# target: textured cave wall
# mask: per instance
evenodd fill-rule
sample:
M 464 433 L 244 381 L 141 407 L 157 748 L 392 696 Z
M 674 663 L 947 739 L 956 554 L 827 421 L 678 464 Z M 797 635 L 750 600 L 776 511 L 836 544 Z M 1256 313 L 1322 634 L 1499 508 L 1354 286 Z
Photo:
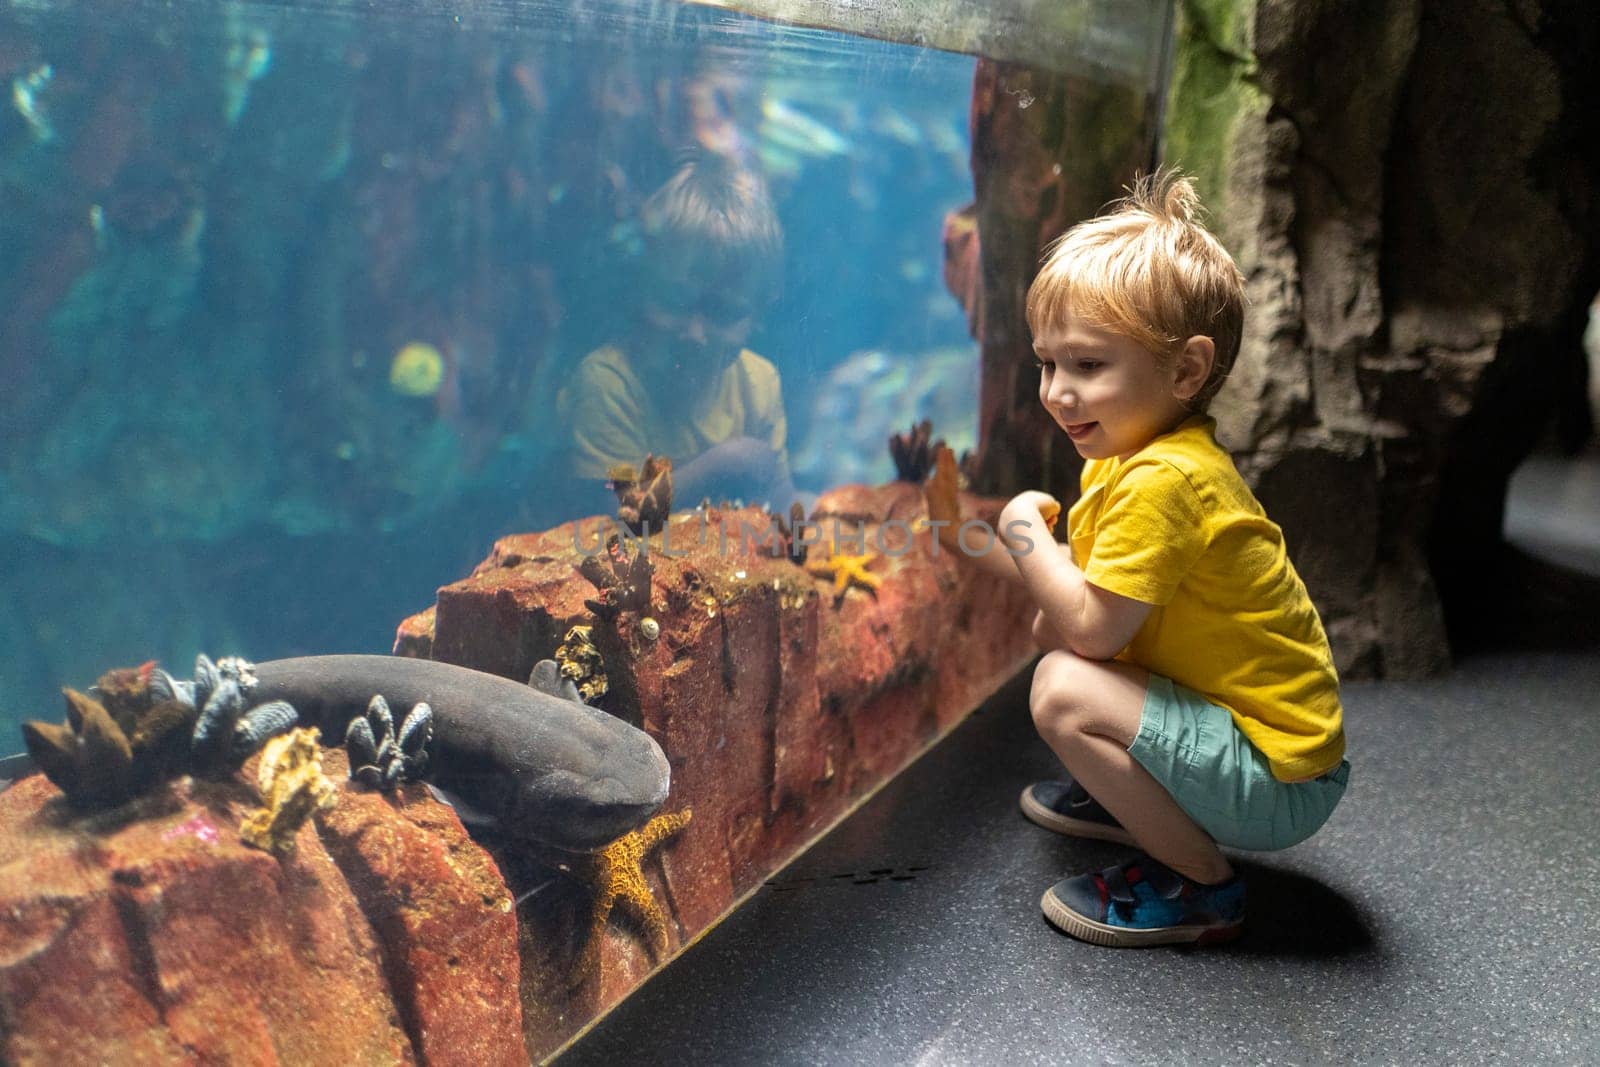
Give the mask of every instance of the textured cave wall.
M 1213 406 L 1222 439 L 1288 538 L 1290 551 L 1320 606 L 1344 676 L 1416 677 L 1445 667 L 1454 648 L 1503 638 L 1529 577 L 1501 541 L 1508 477 L 1586 380 L 1581 340 L 1589 302 L 1599 287 L 1600 78 L 1594 63 L 1600 20 L 1592 4 L 1559 0 L 1181 0 L 1163 156 L 1196 176 L 1218 231 L 1248 278 L 1247 330 L 1235 375 Z M 1038 431 L 1012 428 L 984 440 L 1016 451 L 1055 488 L 1069 490 L 1072 466 L 1040 450 Z M 985 262 L 986 325 L 999 332 L 1020 308 L 1018 281 L 996 278 L 997 262 Z M 1002 231 L 985 229 L 984 258 L 1003 256 Z M 1002 372 L 985 343 L 985 385 Z M 982 163 L 983 128 L 974 121 L 975 174 Z M 979 178 L 979 219 L 994 213 Z
M 1506 566 L 1501 527 L 1508 479 L 1583 377 L 1582 330 L 1597 285 L 1600 149 L 1592 116 L 1600 91 L 1590 60 L 1600 22 L 1591 6 L 1575 3 L 1436 0 L 1214 4 L 1185 3 L 1167 159 L 1208 161 L 1219 227 L 1249 277 L 1250 326 L 1238 373 L 1216 408 L 1223 436 L 1290 538 L 1291 549 L 1324 611 L 1341 665 L 1351 675 L 1418 676 L 1446 665 L 1450 650 L 1492 636 L 1523 574 Z

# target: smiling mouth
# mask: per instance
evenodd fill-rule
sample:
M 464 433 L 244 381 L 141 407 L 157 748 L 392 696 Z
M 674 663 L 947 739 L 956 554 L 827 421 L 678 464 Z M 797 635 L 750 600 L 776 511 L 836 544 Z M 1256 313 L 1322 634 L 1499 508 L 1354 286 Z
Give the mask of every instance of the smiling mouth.
M 1089 422 L 1068 424 L 1063 427 L 1068 436 L 1073 439 L 1077 439 L 1085 436 L 1097 426 L 1097 422 Z

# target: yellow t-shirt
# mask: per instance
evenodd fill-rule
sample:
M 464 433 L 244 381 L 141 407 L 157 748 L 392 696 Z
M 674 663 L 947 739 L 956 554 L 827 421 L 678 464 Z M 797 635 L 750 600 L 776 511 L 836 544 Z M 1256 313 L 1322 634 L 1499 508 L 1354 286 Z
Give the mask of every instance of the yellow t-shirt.
M 588 354 L 558 398 L 558 408 L 571 432 L 573 472 L 580 477 L 604 478 L 612 467 L 622 464 L 638 465 L 648 453 L 667 456 L 679 467 L 692 461 L 712 447 L 736 437 L 747 436 L 768 442 L 778 455 L 779 474 L 787 479 L 786 426 L 779 373 L 770 361 L 743 348 L 712 389 L 698 399 L 681 394 L 651 395 L 626 353 L 616 346 L 604 346 Z
M 1090 584 L 1156 606 L 1119 658 L 1188 686 L 1230 711 L 1239 728 L 1266 757 L 1276 778 L 1293 781 L 1323 773 L 1339 765 L 1345 751 L 1338 680 L 1320 618 L 1287 555 L 1280 528 L 1269 519 L 1214 436 L 1215 420 L 1197 415 L 1125 459 L 1089 460 L 1081 473 L 1082 497 L 1069 511 L 1068 530 L 1073 555 Z

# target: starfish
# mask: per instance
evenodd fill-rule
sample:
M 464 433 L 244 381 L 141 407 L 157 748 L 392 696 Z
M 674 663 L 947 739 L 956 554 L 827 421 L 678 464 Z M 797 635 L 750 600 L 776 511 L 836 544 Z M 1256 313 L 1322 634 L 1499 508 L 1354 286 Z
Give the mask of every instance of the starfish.
M 869 552 L 859 555 L 844 554 L 835 552 L 825 559 L 808 562 L 806 568 L 808 572 L 820 577 L 833 577 L 835 594 L 843 594 L 852 583 L 864 589 L 875 591 L 881 586 L 882 578 L 866 569 L 867 564 L 875 557 L 875 553 Z
M 667 948 L 667 925 L 664 910 L 651 893 L 642 868 L 643 860 L 657 845 L 683 828 L 691 820 L 691 808 L 674 813 L 656 816 L 641 828 L 624 835 L 590 856 L 587 862 L 587 880 L 598 890 L 591 912 L 587 943 L 573 970 L 573 985 L 578 984 L 598 967 L 602 933 L 614 908 L 619 906 L 642 926 L 654 959 L 658 960 Z

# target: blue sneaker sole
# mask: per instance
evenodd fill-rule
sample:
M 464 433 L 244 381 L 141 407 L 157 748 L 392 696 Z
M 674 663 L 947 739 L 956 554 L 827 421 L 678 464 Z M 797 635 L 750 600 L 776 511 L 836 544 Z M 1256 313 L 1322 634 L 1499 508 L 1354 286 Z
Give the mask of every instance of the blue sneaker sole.
M 1207 945 L 1223 943 L 1237 938 L 1243 931 L 1243 922 L 1220 924 L 1183 925 L 1142 929 L 1111 926 L 1086 917 L 1067 906 L 1056 896 L 1053 887 L 1041 899 L 1041 907 L 1047 920 L 1062 932 L 1085 942 L 1108 947 L 1148 947 L 1169 944 L 1192 944 Z
M 1063 835 L 1101 840 L 1131 845 L 1135 844 L 1133 837 L 1121 826 L 1073 818 L 1056 812 L 1037 801 L 1031 794 L 1031 785 L 1022 791 L 1019 801 L 1019 806 L 1024 816 L 1041 827 Z

